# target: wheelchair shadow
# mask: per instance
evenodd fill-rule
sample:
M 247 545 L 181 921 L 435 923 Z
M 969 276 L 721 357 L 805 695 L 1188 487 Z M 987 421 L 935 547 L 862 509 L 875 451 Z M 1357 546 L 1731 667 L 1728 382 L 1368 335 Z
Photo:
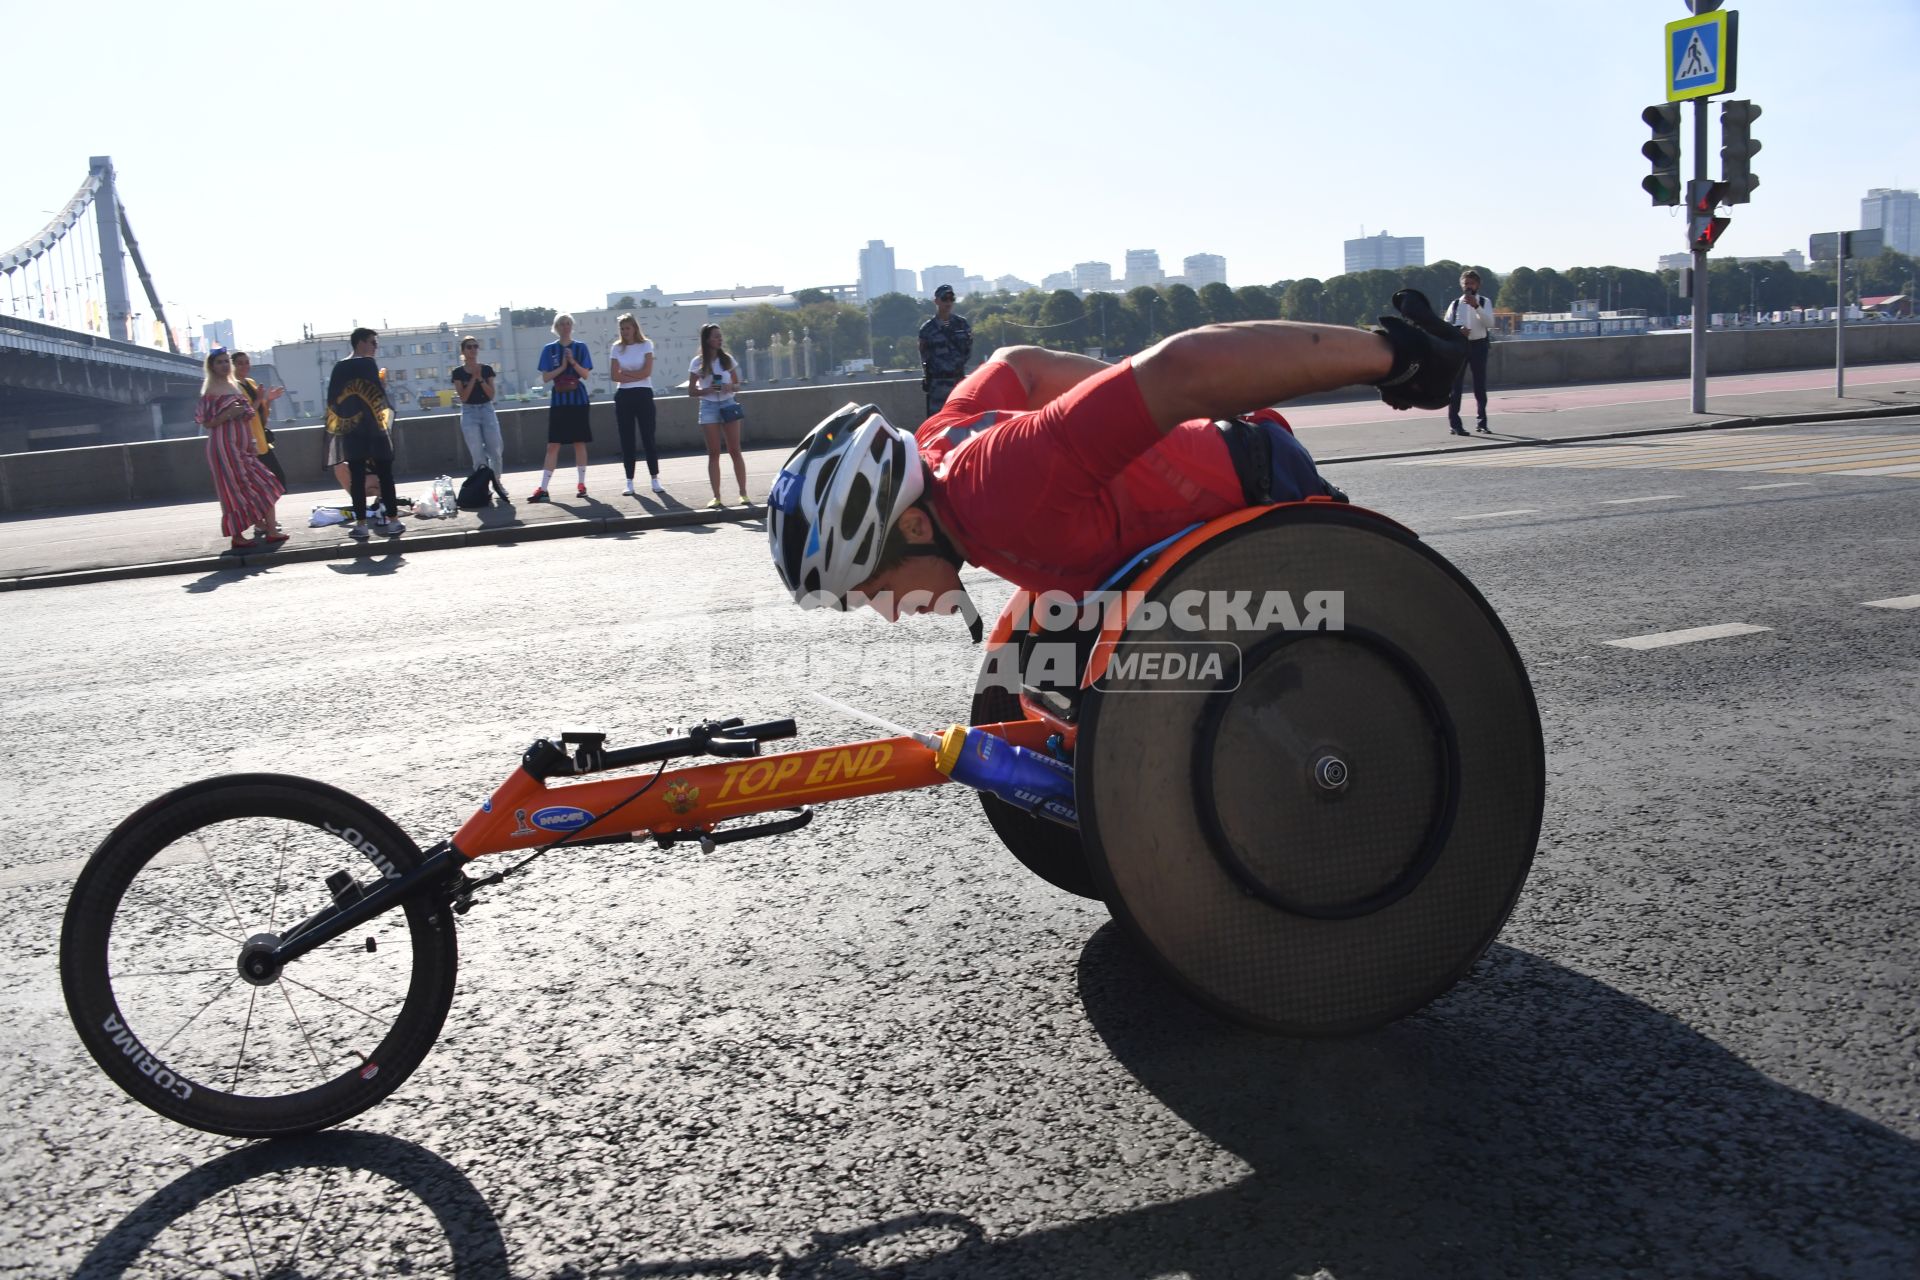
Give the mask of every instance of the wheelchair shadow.
M 1599 982 L 1526 953 L 1497 945 L 1462 986 L 1420 1014 L 1356 1041 L 1312 1042 L 1271 1038 L 1224 1022 L 1182 996 L 1111 922 L 1085 945 L 1078 973 L 1083 1003 L 1096 1030 L 1138 1082 L 1204 1138 L 1252 1167 L 1237 1183 L 1206 1193 L 991 1241 L 969 1219 L 928 1211 L 771 1252 L 720 1259 L 630 1262 L 592 1275 L 776 1274 L 785 1277 L 915 1277 L 1143 1280 L 1179 1274 L 1197 1280 L 1321 1274 L 1356 1277 L 1641 1275 L 1730 1276 L 1814 1274 L 1901 1278 L 1920 1274 L 1920 1143 L 1769 1079 L 1682 1023 Z M 871 1264 L 859 1254 L 879 1238 L 906 1235 L 915 1257 Z M 1185 1150 L 1158 1153 L 1176 1166 L 1195 1157 Z M 1142 1176 L 1129 1167 L 1110 1171 L 1116 1182 Z
M 73 1273 L 77 1278 L 116 1277 L 129 1273 L 180 1274 L 181 1258 L 222 1273 L 288 1277 L 309 1274 L 391 1274 L 505 1276 L 508 1270 L 507 1251 L 494 1213 L 470 1181 L 455 1167 L 418 1144 L 371 1133 L 335 1131 L 243 1147 L 185 1174 L 144 1201 L 91 1250 Z M 393 1184 L 407 1195 L 376 1197 L 343 1185 L 356 1174 L 372 1175 Z

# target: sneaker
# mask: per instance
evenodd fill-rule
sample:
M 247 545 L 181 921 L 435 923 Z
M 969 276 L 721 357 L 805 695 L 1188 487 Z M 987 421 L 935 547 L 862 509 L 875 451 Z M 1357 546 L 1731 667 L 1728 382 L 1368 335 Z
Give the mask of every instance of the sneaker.
M 653 493 L 657 495 L 664 495 L 666 491 L 658 475 L 654 475 L 651 479 L 651 488 Z
M 707 503 L 703 508 L 705 510 L 723 510 L 725 505 L 721 498 L 716 496 Z
M 1451 404 L 1454 378 L 1468 357 L 1467 342 L 1457 329 L 1439 319 L 1423 292 L 1403 288 L 1394 294 L 1391 302 L 1400 315 L 1380 317 L 1380 324 L 1371 331 L 1386 337 L 1393 349 L 1393 363 L 1388 375 L 1375 384 L 1383 400 L 1393 409 L 1444 409 Z
M 632 481 L 629 478 L 626 482 L 621 492 L 621 496 L 636 496 Z
M 746 494 L 742 493 L 739 497 L 739 504 L 745 508 L 752 508 L 754 503 Z
M 375 526 L 375 530 L 383 536 L 397 536 L 403 534 L 407 531 L 407 527 L 400 520 L 389 520 Z
M 1489 426 L 1485 421 L 1481 421 L 1477 426 L 1477 431 L 1482 434 L 1491 434 Z
M 576 496 L 579 498 L 585 498 L 589 495 L 584 483 L 576 484 Z
M 349 530 L 349 536 L 357 540 L 366 540 L 369 536 L 369 531 L 368 526 L 364 523 L 356 523 Z
M 544 503 L 549 501 L 548 491 L 543 487 L 535 490 L 529 497 L 527 501 L 531 503 Z

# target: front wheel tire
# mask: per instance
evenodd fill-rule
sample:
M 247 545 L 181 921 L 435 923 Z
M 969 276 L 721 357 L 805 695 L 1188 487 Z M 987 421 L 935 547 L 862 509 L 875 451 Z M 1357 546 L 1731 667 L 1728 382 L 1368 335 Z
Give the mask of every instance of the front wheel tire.
M 451 912 L 427 894 L 383 914 L 288 965 L 284 972 L 260 984 L 243 976 L 238 958 L 250 939 L 276 938 L 332 901 L 326 878 L 344 870 L 366 889 L 416 868 L 423 855 L 388 817 L 345 792 L 304 778 L 261 774 L 210 779 L 170 792 L 123 821 L 95 852 L 75 883 L 62 928 L 60 962 L 65 1001 L 83 1043 L 113 1081 L 143 1105 L 184 1125 L 246 1139 L 300 1134 L 341 1123 L 383 1100 L 425 1059 L 444 1021 L 455 987 L 457 948 Z

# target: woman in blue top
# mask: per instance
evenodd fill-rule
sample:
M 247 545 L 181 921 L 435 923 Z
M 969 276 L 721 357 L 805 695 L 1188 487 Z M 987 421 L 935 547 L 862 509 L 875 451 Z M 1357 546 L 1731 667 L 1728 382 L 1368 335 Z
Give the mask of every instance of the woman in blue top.
M 574 318 L 569 314 L 560 314 L 551 325 L 557 340 L 543 346 L 538 365 L 543 381 L 551 384 L 548 444 L 540 487 L 528 498 L 532 503 L 549 501 L 548 489 L 562 443 L 572 443 L 577 474 L 576 496 L 586 498 L 585 479 L 588 443 L 592 439 L 589 417 L 591 405 L 585 375 L 593 368 L 587 344 L 573 341 Z

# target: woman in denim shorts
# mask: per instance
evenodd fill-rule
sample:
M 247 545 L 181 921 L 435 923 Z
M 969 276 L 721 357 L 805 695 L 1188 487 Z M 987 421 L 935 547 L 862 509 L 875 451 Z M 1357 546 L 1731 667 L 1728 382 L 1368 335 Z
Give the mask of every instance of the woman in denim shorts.
M 732 460 L 741 506 L 753 505 L 747 494 L 746 470 L 740 442 L 744 411 L 735 394 L 743 385 L 737 363 L 724 347 L 720 325 L 707 323 L 700 331 L 700 354 L 689 363 L 689 395 L 695 399 L 708 453 L 708 473 L 713 496 L 706 509 L 720 509 L 725 505 L 721 497 L 720 451 L 723 443 Z
M 492 488 L 504 502 L 510 502 L 502 480 L 504 463 L 501 432 L 494 400 L 496 370 L 479 361 L 479 339 L 469 334 L 460 340 L 461 364 L 454 367 L 450 374 L 461 408 L 461 430 L 470 454 L 473 472 L 485 467 L 492 472 Z

